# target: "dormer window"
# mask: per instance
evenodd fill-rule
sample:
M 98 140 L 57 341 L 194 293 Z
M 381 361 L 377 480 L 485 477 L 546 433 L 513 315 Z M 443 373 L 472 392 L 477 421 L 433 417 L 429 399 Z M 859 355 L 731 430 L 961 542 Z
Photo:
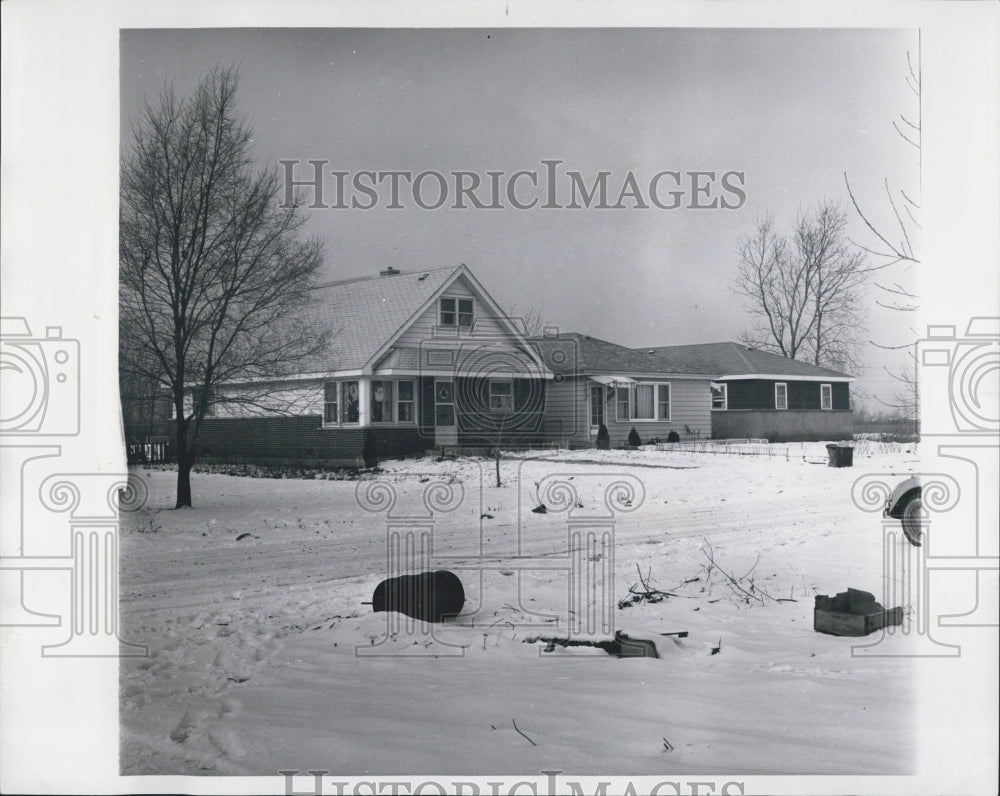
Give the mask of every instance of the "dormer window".
M 473 299 L 469 298 L 441 297 L 439 307 L 439 324 L 443 327 L 453 327 L 472 329 L 474 316 L 474 304 Z

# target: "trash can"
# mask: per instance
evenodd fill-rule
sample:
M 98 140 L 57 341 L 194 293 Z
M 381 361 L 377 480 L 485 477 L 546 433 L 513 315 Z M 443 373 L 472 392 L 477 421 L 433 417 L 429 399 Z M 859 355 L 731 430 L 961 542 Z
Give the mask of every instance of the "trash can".
M 827 444 L 826 447 L 829 457 L 828 466 L 833 467 L 849 467 L 853 466 L 853 446 L 841 444 Z

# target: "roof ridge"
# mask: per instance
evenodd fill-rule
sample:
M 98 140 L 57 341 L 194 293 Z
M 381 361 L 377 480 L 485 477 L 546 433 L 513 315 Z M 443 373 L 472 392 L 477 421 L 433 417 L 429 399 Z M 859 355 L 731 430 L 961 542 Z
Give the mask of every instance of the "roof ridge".
M 418 269 L 410 271 L 398 271 L 392 274 L 375 274 L 360 276 L 339 280 L 335 280 L 319 283 L 313 286 L 313 289 L 320 289 L 361 282 L 381 279 L 394 278 L 402 276 L 414 276 L 420 274 L 428 274 L 443 271 L 455 271 L 462 267 L 462 264 L 457 266 L 449 266 L 427 269 Z

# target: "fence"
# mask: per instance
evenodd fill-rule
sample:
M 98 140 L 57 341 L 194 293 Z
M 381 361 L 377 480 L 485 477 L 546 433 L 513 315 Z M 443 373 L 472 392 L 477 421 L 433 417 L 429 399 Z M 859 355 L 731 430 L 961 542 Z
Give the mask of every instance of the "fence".
M 127 460 L 128 464 L 150 464 L 170 462 L 174 460 L 170 445 L 165 441 L 151 441 L 153 442 L 134 443 L 126 446 Z
M 699 453 L 705 453 L 718 455 L 782 457 L 788 460 L 791 454 L 789 446 L 784 448 L 769 444 L 768 440 L 759 438 L 736 438 L 723 440 L 692 440 L 673 443 L 657 443 L 656 451 Z

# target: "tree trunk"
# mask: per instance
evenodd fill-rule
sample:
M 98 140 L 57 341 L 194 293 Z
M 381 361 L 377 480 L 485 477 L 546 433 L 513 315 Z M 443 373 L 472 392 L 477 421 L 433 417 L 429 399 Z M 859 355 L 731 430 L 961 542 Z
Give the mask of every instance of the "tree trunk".
M 495 456 L 496 478 L 496 487 L 499 488 L 501 487 L 500 465 L 500 449 L 498 445 L 495 449 Z
M 193 463 L 193 457 L 188 446 L 186 422 L 182 419 L 178 419 L 176 423 L 176 446 L 178 471 L 175 508 L 192 507 L 192 498 L 190 476 Z

